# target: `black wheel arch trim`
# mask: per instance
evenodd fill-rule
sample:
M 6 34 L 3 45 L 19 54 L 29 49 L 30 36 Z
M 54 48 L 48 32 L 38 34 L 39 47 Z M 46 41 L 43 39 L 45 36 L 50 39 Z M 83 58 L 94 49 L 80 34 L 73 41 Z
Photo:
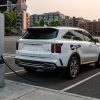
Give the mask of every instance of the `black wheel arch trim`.
M 74 52 L 73 52 L 70 57 L 68 61 L 69 63 L 70 58 L 74 56 L 76 56 L 78 58 L 80 65 L 81 63 L 81 58 L 79 54 L 80 53 Z M 68 64 L 67 63 L 67 65 L 68 65 Z

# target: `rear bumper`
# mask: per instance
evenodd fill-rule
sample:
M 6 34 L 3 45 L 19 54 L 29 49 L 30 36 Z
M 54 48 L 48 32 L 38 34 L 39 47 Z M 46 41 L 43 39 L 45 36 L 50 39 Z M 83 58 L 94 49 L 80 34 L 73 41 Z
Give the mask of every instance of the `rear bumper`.
M 62 66 L 59 60 L 59 58 L 57 59 L 58 58 L 54 58 L 40 57 L 33 57 L 20 55 L 16 55 L 15 58 L 16 59 L 18 59 L 28 61 L 32 61 L 39 62 L 52 63 L 56 65 L 57 66 Z
M 62 66 L 58 66 L 54 63 L 50 62 L 38 61 L 28 60 L 16 59 L 15 57 L 15 62 L 18 66 L 23 67 L 33 67 L 37 69 L 41 69 L 50 70 L 54 70 L 58 68 L 59 67 L 61 68 Z

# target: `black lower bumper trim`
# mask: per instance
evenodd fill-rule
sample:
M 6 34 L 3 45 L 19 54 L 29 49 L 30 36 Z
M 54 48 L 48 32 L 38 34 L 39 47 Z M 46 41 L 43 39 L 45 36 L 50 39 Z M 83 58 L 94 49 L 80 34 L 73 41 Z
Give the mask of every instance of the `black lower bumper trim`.
M 18 66 L 23 67 L 33 67 L 38 69 L 42 68 L 40 69 L 47 69 L 50 70 L 48 69 L 53 70 L 57 68 L 56 64 L 48 62 L 35 61 L 25 60 L 19 59 L 15 59 L 15 62 Z

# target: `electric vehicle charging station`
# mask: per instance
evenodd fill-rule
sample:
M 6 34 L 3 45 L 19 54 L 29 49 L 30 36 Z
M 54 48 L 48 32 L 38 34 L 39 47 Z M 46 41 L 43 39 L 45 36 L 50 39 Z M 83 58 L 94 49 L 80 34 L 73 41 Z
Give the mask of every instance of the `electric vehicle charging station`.
M 4 86 L 4 82 L 5 74 L 4 76 L 5 72 L 4 64 L 1 57 L 2 53 L 3 55 L 4 49 L 4 15 L 0 13 L 0 87 L 3 87 Z

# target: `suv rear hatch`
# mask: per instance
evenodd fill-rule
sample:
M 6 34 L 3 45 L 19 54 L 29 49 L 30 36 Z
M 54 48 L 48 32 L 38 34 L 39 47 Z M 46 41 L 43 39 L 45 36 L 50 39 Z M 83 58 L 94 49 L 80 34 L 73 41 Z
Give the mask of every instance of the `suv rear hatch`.
M 32 57 L 50 57 L 51 53 L 52 55 L 51 49 L 51 45 L 55 42 L 55 38 L 56 38 L 58 34 L 58 30 L 53 28 L 28 28 L 25 34 L 22 39 L 21 38 L 18 42 L 19 46 L 18 44 L 18 54 L 20 55 Z

